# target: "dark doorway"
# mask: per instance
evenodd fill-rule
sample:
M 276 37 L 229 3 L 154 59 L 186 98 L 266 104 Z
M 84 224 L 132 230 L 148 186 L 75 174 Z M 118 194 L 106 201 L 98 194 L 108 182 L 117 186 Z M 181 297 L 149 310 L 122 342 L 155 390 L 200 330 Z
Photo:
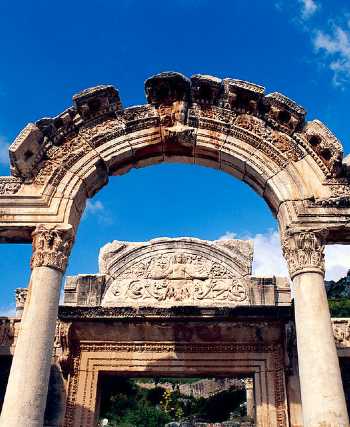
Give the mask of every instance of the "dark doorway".
M 100 384 L 100 408 L 99 425 L 111 427 L 205 427 L 216 423 L 215 426 L 235 427 L 240 425 L 253 426 L 254 422 L 246 416 L 246 394 L 244 380 L 236 378 L 195 377 L 191 378 L 167 377 L 136 377 L 113 375 L 106 375 L 101 377 Z

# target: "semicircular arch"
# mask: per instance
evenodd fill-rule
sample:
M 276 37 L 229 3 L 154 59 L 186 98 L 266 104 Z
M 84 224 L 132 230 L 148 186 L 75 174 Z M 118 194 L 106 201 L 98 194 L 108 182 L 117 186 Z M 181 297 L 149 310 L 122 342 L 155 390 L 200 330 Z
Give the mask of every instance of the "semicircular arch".
M 30 240 L 30 233 L 37 223 L 70 224 L 77 228 L 87 198 L 91 197 L 108 182 L 108 176 L 124 174 L 132 168 L 164 162 L 183 162 L 203 165 L 222 170 L 245 182 L 264 198 L 279 221 L 282 232 L 288 228 L 347 229 L 350 203 L 350 188 L 347 178 L 347 165 L 342 162 L 342 146 L 333 134 L 318 120 L 306 122 L 304 109 L 280 93 L 265 94 L 262 86 L 235 79 L 220 79 L 210 76 L 196 75 L 189 79 L 178 73 L 162 73 L 147 80 L 145 86 L 148 104 L 122 109 L 118 91 L 112 86 L 100 86 L 83 91 L 73 97 L 74 105 L 56 117 L 42 119 L 24 129 L 10 147 L 12 177 L 2 177 L 0 208 L 7 209 L 6 214 L 0 214 L 0 235 L 3 240 L 13 241 L 14 228 L 19 240 Z

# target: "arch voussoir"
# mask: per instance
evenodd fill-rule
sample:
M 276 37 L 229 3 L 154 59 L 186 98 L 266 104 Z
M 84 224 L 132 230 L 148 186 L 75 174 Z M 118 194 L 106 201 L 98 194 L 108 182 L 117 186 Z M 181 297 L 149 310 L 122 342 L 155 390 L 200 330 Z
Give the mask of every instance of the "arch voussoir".
M 306 122 L 304 109 L 288 98 L 276 92 L 266 95 L 262 86 L 235 79 L 219 79 L 215 77 L 196 75 L 189 79 L 178 73 L 163 73 L 146 80 L 146 93 L 148 104 L 123 109 L 116 89 L 111 86 L 100 86 L 86 90 L 73 97 L 74 105 L 56 117 L 40 120 L 35 124 L 29 124 L 19 135 L 10 148 L 11 170 L 13 176 L 0 178 L 0 235 L 15 225 L 28 229 L 50 218 L 50 222 L 65 223 L 78 222 L 87 198 L 92 196 L 108 182 L 108 176 L 122 174 L 131 169 L 163 162 L 182 162 L 205 165 L 225 171 L 247 183 L 266 200 L 283 227 L 310 227 L 317 224 L 318 229 L 336 228 L 338 223 L 346 224 L 350 218 L 350 188 L 346 163 L 342 163 L 342 146 L 334 135 L 319 121 Z M 281 213 L 288 211 L 281 220 Z

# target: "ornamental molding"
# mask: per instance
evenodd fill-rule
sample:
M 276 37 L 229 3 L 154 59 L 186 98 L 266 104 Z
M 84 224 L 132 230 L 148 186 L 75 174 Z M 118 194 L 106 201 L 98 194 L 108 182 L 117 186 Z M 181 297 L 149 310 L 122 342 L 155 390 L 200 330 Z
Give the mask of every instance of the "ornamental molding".
M 52 157 L 55 164 L 65 166 L 64 158 L 72 157 L 71 149 L 76 156 L 75 163 L 86 154 L 85 150 L 90 151 L 119 136 L 151 127 L 158 127 L 162 141 L 169 144 L 194 145 L 198 128 L 214 130 L 220 123 L 229 126 L 216 130 L 226 133 L 230 131 L 236 133 L 235 129 L 246 129 L 253 136 L 266 154 L 275 153 L 274 161 L 278 161 L 279 155 L 283 160 L 283 167 L 292 161 L 296 161 L 309 153 L 327 176 L 337 176 L 342 158 L 342 146 L 333 134 L 318 120 L 305 123 L 305 110 L 292 100 L 277 92 L 266 95 L 263 87 L 252 83 L 234 79 L 220 79 L 210 76 L 196 75 L 188 78 L 178 73 L 168 72 L 153 76 L 146 81 L 145 88 L 149 104 L 123 109 L 120 101 L 118 90 L 110 86 L 99 86 L 82 91 L 73 97 L 74 105 L 55 117 L 41 119 L 36 124 L 30 123 L 19 135 L 9 149 L 13 175 L 29 180 L 39 174 L 41 169 L 47 167 L 46 159 Z M 80 145 L 82 136 L 86 142 L 85 148 Z M 267 146 L 261 145 L 261 139 L 268 141 Z M 36 177 L 36 181 L 42 186 L 42 180 Z M 245 142 L 253 142 L 247 138 Z
M 9 196 L 13 195 L 17 193 L 21 187 L 22 183 L 23 185 L 23 180 L 19 178 L 10 176 L 2 176 L 4 177 L 0 177 L 0 196 Z
M 186 321 L 190 320 L 207 319 L 228 319 L 240 314 L 238 307 L 209 307 L 177 306 L 174 305 L 170 307 L 132 306 L 103 307 L 99 306 L 94 307 L 84 306 L 64 305 L 59 307 L 59 318 L 67 321 L 79 319 L 93 320 L 94 319 L 108 319 L 112 320 L 125 319 L 146 319 L 177 320 L 181 319 Z M 272 306 L 270 311 L 265 305 L 264 310 L 264 314 L 273 317 L 277 309 L 280 318 L 284 319 L 290 317 L 291 311 L 289 306 L 280 307 Z M 261 311 L 255 311 L 253 306 L 251 312 L 253 316 L 261 314 Z M 247 324 L 245 320 L 245 324 L 237 324 L 237 327 L 243 327 Z M 246 310 L 243 315 L 247 315 Z M 249 327 L 252 322 L 248 322 Z M 255 326 L 262 325 L 256 323 Z
M 270 395 L 272 402 L 271 420 L 276 427 L 286 427 L 288 423 L 284 369 L 283 351 L 281 345 L 277 343 L 266 344 L 260 343 L 229 343 L 225 344 L 215 343 L 203 344 L 199 343 L 145 342 L 107 342 L 81 342 L 74 352 L 73 367 L 69 380 L 67 390 L 67 400 L 65 418 L 65 426 L 70 427 L 81 425 L 92 427 L 94 421 L 96 388 L 99 372 L 110 370 L 112 365 L 117 373 L 121 360 L 127 355 L 128 365 L 123 367 L 123 372 L 135 372 L 135 365 L 138 372 L 140 364 L 146 364 L 143 372 L 147 373 L 149 368 L 154 376 L 158 368 L 163 372 L 168 366 L 173 368 L 173 358 L 175 354 L 177 362 L 181 364 L 181 373 L 187 373 L 187 360 L 193 360 L 189 368 L 192 376 L 196 369 L 200 372 L 204 367 L 206 372 L 222 370 L 227 375 L 230 371 L 234 372 L 235 356 L 242 354 L 242 358 L 246 360 L 249 353 L 249 361 L 243 369 L 251 372 L 260 378 L 262 384 L 266 384 L 266 392 L 273 390 Z M 205 355 L 216 355 L 218 367 L 212 365 L 213 358 L 206 359 Z M 160 355 L 158 359 L 162 361 L 158 367 L 155 362 L 154 354 Z M 75 409 L 80 406 L 89 409 L 83 412 Z M 261 363 L 266 368 L 261 370 Z M 256 360 L 255 366 L 251 365 Z
M 41 224 L 40 223 L 32 234 L 33 242 L 33 254 L 31 260 L 31 268 L 44 266 L 53 268 L 63 272 L 65 271 L 72 246 L 74 238 L 72 227 L 68 226 L 64 227 Z
M 277 352 L 278 355 L 281 350 L 281 345 L 277 343 L 261 344 L 263 343 L 227 343 L 223 344 L 213 343 L 186 343 L 142 342 L 139 343 L 129 342 L 109 343 L 97 342 L 81 342 L 79 345 L 79 352 L 78 357 L 80 357 L 82 353 L 89 352 L 102 352 L 111 354 L 120 352 L 135 353 L 141 353 L 145 352 L 150 353 L 207 353 L 245 353 L 249 352 L 256 353 L 272 353 Z
M 292 279 L 297 275 L 301 273 L 310 271 L 324 273 L 325 269 L 324 258 L 324 245 L 320 237 L 313 232 L 302 232 L 287 236 L 282 239 L 282 248 L 283 254 L 287 262 L 289 273 Z
M 0 177 L 0 236 L 5 242 L 30 241 L 33 228 L 42 223 L 69 224 L 76 228 L 79 224 L 85 201 L 107 183 L 109 176 L 124 174 L 132 168 L 163 162 L 181 161 L 213 167 L 238 177 L 254 188 L 267 202 L 277 217 L 281 218 L 280 211 L 288 209 L 293 213 L 280 221 L 284 228 L 331 230 L 336 234 L 342 225 L 346 225 L 337 239 L 330 236 L 329 241 L 350 242 L 349 216 L 350 182 L 343 183 L 349 168 L 338 139 L 319 120 L 305 121 L 306 111 L 290 99 L 279 93 L 266 94 L 262 86 L 236 79 L 197 75 L 188 78 L 178 73 L 168 72 L 153 76 L 146 81 L 147 104 L 123 109 L 117 89 L 107 85 L 90 88 L 74 96 L 73 105 L 55 117 L 41 119 L 27 125 L 9 148 L 12 177 Z M 301 212 L 282 205 L 302 204 Z M 326 184 L 330 180 L 334 181 L 333 187 Z

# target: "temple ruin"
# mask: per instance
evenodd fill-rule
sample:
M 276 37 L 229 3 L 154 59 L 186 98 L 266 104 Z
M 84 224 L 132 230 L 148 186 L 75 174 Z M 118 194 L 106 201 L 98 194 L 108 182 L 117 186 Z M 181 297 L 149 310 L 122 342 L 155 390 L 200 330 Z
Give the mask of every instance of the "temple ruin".
M 98 412 L 99 378 L 107 373 L 125 372 L 135 376 L 170 372 L 174 375 L 231 376 L 242 375 L 253 380 L 254 414 L 256 426 L 348 427 L 349 421 L 340 367 L 349 357 L 349 319 L 331 319 L 324 284 L 324 248 L 326 244 L 350 244 L 350 168 L 337 138 L 318 120 L 306 121 L 305 109 L 280 93 L 265 94 L 264 87 L 241 80 L 198 75 L 189 78 L 169 71 L 152 77 L 145 82 L 147 104 L 123 109 L 117 88 L 100 85 L 73 96 L 74 105 L 56 117 L 42 119 L 25 127 L 10 147 L 11 177 L 0 177 L 0 240 L 11 243 L 32 242 L 31 279 L 27 290 L 18 290 L 18 318 L 1 318 L 1 355 L 13 356 L 0 422 L 0 427 L 43 427 L 50 373 L 54 372 L 64 391 L 57 407 L 57 426 L 95 426 Z M 250 242 L 233 240 L 209 242 L 191 238 L 161 238 L 146 242 L 112 242 L 101 249 L 98 274 L 84 274 L 66 279 L 63 304 L 58 308 L 61 282 L 86 201 L 108 182 L 108 177 L 126 173 L 133 167 L 142 167 L 163 162 L 183 162 L 208 166 L 224 171 L 245 182 L 263 198 L 278 221 L 283 253 L 288 265 L 293 294 L 292 300 L 288 278 L 253 278 L 251 268 L 253 249 Z

